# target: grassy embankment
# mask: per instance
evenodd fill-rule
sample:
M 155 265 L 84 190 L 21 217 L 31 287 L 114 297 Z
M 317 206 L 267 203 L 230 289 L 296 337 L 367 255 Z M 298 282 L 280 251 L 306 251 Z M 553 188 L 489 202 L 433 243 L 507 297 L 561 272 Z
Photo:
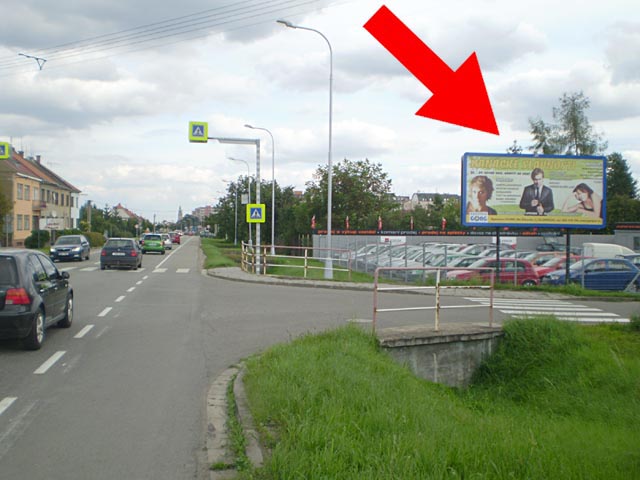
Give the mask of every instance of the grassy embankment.
M 240 468 L 240 478 L 271 479 L 280 478 L 329 479 L 440 479 L 444 478 L 521 479 L 640 479 L 640 317 L 635 316 L 631 325 L 583 326 L 557 321 L 551 317 L 514 321 L 505 325 L 505 337 L 497 351 L 478 372 L 471 387 L 461 391 L 421 380 L 393 361 L 378 348 L 373 337 L 354 326 L 318 335 L 309 335 L 248 359 L 245 383 L 252 412 L 271 454 L 261 469 Z

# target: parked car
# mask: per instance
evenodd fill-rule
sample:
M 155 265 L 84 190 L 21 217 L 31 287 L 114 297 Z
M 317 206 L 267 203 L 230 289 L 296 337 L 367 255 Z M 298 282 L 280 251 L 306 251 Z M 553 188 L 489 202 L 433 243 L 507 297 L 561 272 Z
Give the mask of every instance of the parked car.
M 635 253 L 637 254 L 616 255 L 616 257 L 620 258 L 624 258 L 631 261 L 635 265 L 639 268 L 640 268 L 640 253 Z
M 127 267 L 134 270 L 142 266 L 142 250 L 136 241 L 131 238 L 109 238 L 101 250 L 100 263 L 101 270 L 112 268 Z
M 74 293 L 69 281 L 69 272 L 60 272 L 48 256 L 39 251 L 26 249 L 1 249 L 0 254 L 0 339 L 22 339 L 24 348 L 31 350 L 38 350 L 42 345 L 47 327 L 55 324 L 64 328 L 70 327 L 73 320 L 73 305 Z
M 180 244 L 181 234 L 178 232 L 170 232 L 169 235 L 171 240 L 173 244 L 177 244 L 178 245 Z
M 534 269 L 531 263 L 523 259 L 501 258 L 499 263 L 500 267 L 500 274 L 495 276 L 497 282 L 505 283 L 518 284 L 524 286 L 533 286 L 539 284 L 539 278 Z M 496 258 L 481 257 L 480 259 L 470 265 L 469 268 L 480 268 L 483 270 L 452 270 L 447 272 L 447 279 L 463 280 L 467 280 L 475 278 L 480 278 L 486 281 L 490 281 L 491 272 L 497 273 L 498 262 Z
M 626 289 L 633 289 L 640 292 L 640 269 L 627 259 L 621 258 L 594 258 L 580 260 L 572 265 L 569 270 L 569 282 L 581 284 L 587 289 L 613 291 L 622 291 Z M 565 285 L 566 272 L 563 270 L 557 270 L 546 275 L 543 279 L 543 284 L 560 285 Z
M 59 237 L 54 244 L 50 248 L 50 258 L 53 260 L 77 260 L 81 261 L 90 257 L 90 243 L 84 235 L 64 235 Z
M 544 263 L 538 266 L 534 265 L 534 269 L 542 281 L 542 278 L 549 273 L 561 269 L 566 269 L 567 262 L 570 265 L 572 265 L 583 258 L 579 256 L 570 256 L 568 260 L 566 256 L 560 255 L 561 256 L 556 256 L 548 260 Z
M 155 252 L 160 253 L 163 255 L 165 254 L 165 249 L 161 235 L 162 234 L 156 233 L 149 233 L 142 236 L 141 243 L 141 248 L 143 254 L 151 252 Z
M 172 242 L 170 237 L 169 234 L 163 233 L 161 235 L 163 243 L 165 250 L 169 250 L 172 249 Z

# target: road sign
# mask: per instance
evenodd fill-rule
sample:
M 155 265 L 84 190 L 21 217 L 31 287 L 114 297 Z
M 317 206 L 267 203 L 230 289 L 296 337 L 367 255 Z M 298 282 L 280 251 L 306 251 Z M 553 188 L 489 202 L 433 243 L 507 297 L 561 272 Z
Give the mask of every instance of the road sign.
M 10 144 L 5 142 L 0 142 L 0 159 L 8 159 L 10 155 Z
M 208 122 L 189 122 L 189 141 L 191 142 L 206 143 L 208 138 Z
M 247 223 L 264 223 L 266 218 L 265 211 L 266 213 L 266 208 L 265 204 L 247 204 L 246 209 L 246 219 Z

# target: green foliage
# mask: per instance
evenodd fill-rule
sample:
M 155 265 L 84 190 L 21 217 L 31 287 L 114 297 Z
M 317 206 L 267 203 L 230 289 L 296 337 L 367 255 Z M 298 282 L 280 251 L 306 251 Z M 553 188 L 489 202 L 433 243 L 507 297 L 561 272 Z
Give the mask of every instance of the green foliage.
M 637 181 L 633 177 L 626 159 L 619 153 L 615 152 L 607 156 L 607 169 L 606 173 L 607 183 L 607 191 L 609 198 L 622 197 L 630 199 L 636 199 L 638 192 L 638 188 Z M 635 219 L 640 218 L 636 215 Z
M 213 268 L 231 266 L 237 266 L 240 262 L 240 247 L 235 247 L 217 239 L 209 238 L 201 238 L 201 247 L 206 257 L 204 268 Z M 230 252 L 234 252 L 231 256 Z
M 50 234 L 48 230 L 33 230 L 30 236 L 25 239 L 25 247 L 28 248 L 37 249 L 42 248 L 48 244 L 50 239 Z
M 602 135 L 594 131 L 587 117 L 586 112 L 590 106 L 590 100 L 581 92 L 569 94 L 564 93 L 560 99 L 560 107 L 553 107 L 553 118 L 556 124 L 548 124 L 539 118 L 529 119 L 531 133 L 535 143 L 528 148 L 535 153 L 570 155 L 594 155 L 604 152 L 607 147 L 607 142 L 602 140 Z
M 636 478 L 640 461 L 640 431 L 638 379 L 640 375 L 640 335 L 606 327 L 582 327 L 543 319 L 538 322 L 531 319 L 506 327 L 507 337 L 471 389 L 457 391 L 416 378 L 404 367 L 396 364 L 377 348 L 375 338 L 352 326 L 316 335 L 307 335 L 248 359 L 245 381 L 250 407 L 271 455 L 252 478 L 330 478 L 395 479 L 475 478 L 498 479 L 529 478 L 588 478 L 619 479 Z

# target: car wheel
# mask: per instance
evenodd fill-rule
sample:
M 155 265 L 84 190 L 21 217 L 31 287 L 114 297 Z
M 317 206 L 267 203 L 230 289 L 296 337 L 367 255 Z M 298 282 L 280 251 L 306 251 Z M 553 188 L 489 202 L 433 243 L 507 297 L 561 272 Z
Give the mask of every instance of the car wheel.
M 106 266 L 101 264 L 100 268 L 101 270 L 105 270 L 106 267 L 104 267 Z
M 536 282 L 532 280 L 525 280 L 522 284 L 522 286 L 528 287 L 535 286 L 536 284 Z
M 71 294 L 67 297 L 65 315 L 62 320 L 61 320 L 56 324 L 62 328 L 68 328 L 71 326 L 73 319 L 73 312 L 74 308 L 73 303 L 73 297 Z
M 23 341 L 23 345 L 25 349 L 30 350 L 36 350 L 40 349 L 44 340 L 45 332 L 45 317 L 44 312 L 39 308 L 33 319 L 32 326 L 31 330 L 28 335 Z
M 160 253 L 163 255 L 165 255 L 165 251 L 164 250 Z

